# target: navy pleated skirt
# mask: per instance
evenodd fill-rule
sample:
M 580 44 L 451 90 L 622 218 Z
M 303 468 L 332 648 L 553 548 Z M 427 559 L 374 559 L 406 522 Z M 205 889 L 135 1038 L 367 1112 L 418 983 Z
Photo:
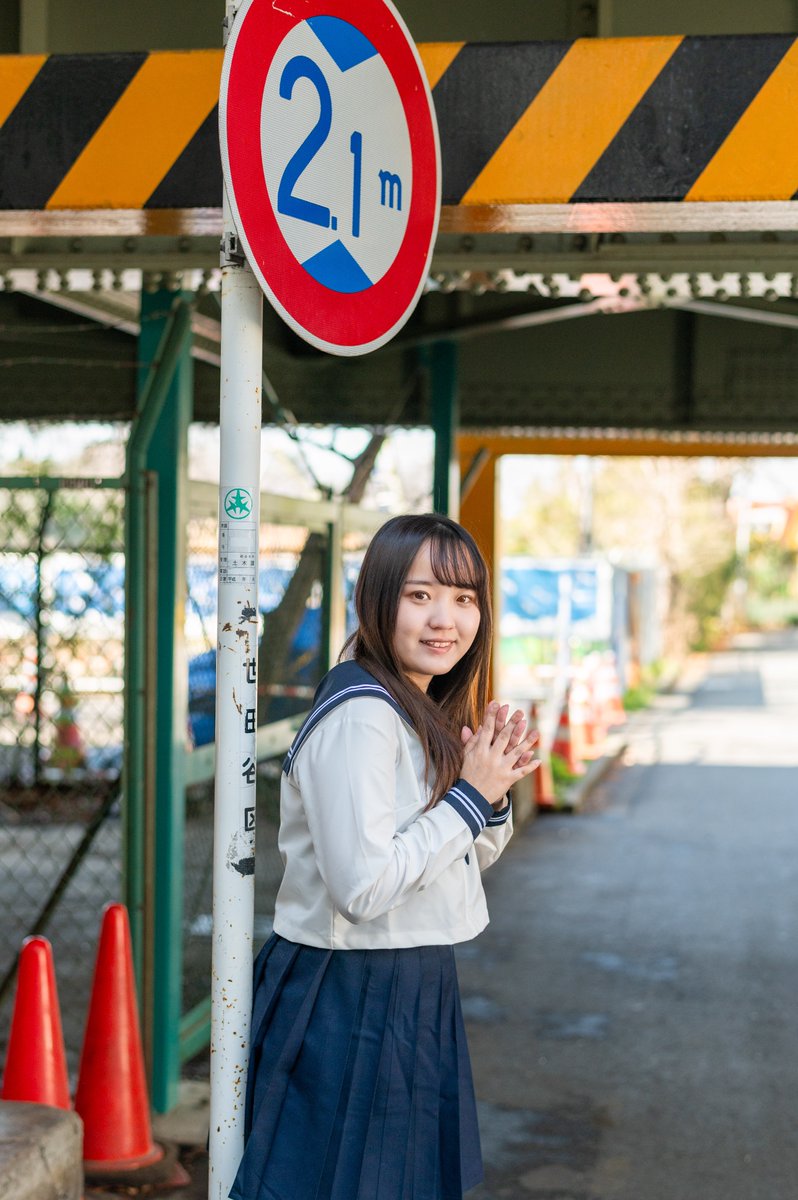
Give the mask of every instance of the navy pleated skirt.
M 246 1104 L 246 1145 L 231 1195 L 236 1200 L 456 1200 L 482 1180 L 482 1163 L 473 1086 L 452 946 L 365 950 L 331 950 L 295 944 L 273 934 L 256 959 L 251 1055 Z

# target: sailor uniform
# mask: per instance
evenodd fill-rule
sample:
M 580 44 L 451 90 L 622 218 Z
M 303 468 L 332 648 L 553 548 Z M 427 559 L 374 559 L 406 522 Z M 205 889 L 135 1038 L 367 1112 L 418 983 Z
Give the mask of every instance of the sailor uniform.
M 250 1068 L 246 1104 L 246 1148 L 231 1195 L 236 1200 L 457 1200 L 483 1178 L 476 1110 L 452 945 L 475 936 L 489 921 L 479 872 L 498 858 L 513 829 L 509 803 L 499 814 L 468 782 L 461 780 L 430 810 L 423 750 L 408 718 L 391 694 L 357 663 L 337 665 L 319 686 L 311 712 L 283 763 L 279 846 L 286 868 L 275 906 L 274 932 L 256 960 Z

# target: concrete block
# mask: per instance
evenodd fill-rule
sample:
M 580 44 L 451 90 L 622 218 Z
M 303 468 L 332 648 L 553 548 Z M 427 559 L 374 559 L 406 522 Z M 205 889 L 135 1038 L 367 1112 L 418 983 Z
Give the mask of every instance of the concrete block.
M 205 1146 L 208 1139 L 210 1110 L 210 1086 L 208 1080 L 181 1080 L 179 1085 L 177 1106 L 167 1114 L 154 1114 L 152 1119 L 153 1133 L 156 1139 L 186 1146 Z
M 25 1102 L 0 1101 L 0 1200 L 80 1200 L 83 1190 L 82 1151 L 82 1122 L 75 1113 Z

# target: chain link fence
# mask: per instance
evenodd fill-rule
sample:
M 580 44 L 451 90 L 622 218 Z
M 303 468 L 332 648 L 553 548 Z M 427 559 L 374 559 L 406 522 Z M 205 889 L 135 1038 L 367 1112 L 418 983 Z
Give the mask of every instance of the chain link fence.
M 68 1062 L 74 1078 L 83 1034 L 101 912 L 107 903 L 121 898 L 123 844 L 121 814 L 125 634 L 124 493 L 119 481 L 0 479 L 0 935 L 0 1055 L 4 1059 L 13 999 L 17 956 L 25 935 L 43 932 L 53 945 Z M 259 756 L 255 939 L 258 944 L 269 934 L 282 867 L 277 847 L 280 772 L 287 741 L 282 723 L 307 711 L 317 684 L 353 626 L 352 594 L 365 547 L 380 517 L 361 517 L 366 529 L 347 528 L 341 506 L 271 499 L 269 517 L 261 526 L 258 726 L 282 727 L 282 743 Z M 210 989 L 212 886 L 213 775 L 211 752 L 215 735 L 215 662 L 217 587 L 217 488 L 195 484 L 187 533 L 185 634 L 188 662 L 188 759 L 185 820 L 182 1012 L 187 1013 L 206 1002 Z M 205 1074 L 207 1052 L 186 1066 L 188 1074 Z M 333 617 L 332 593 L 338 595 L 338 618 Z
M 16 959 L 24 936 L 41 931 L 52 941 L 70 1069 L 75 1070 L 82 1036 L 101 910 L 105 903 L 119 899 L 121 883 L 121 842 L 119 803 L 123 718 L 124 576 L 123 531 L 124 494 L 120 487 L 104 487 L 85 480 L 0 481 L 0 913 L 0 1052 L 4 1053 L 13 999 Z

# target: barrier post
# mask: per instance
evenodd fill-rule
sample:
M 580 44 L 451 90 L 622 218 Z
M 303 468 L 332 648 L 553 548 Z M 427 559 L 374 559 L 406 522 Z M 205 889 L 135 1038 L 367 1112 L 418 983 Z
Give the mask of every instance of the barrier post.
M 433 491 L 433 510 L 456 519 L 459 515 L 459 501 L 460 483 L 456 441 L 459 417 L 458 349 L 452 341 L 441 341 L 435 343 L 427 352 L 430 375 L 432 420 L 435 438 Z
M 252 997 L 255 838 L 258 623 L 258 577 L 262 352 L 262 292 L 243 256 L 225 194 L 221 260 L 222 279 L 218 621 L 216 687 L 216 764 L 214 822 L 213 907 L 210 1074 L 209 1198 L 226 1200 L 243 1150 L 243 1127 Z M 227 5 L 228 31 L 239 6 Z
M 150 628 L 154 631 L 154 645 L 148 646 L 149 660 L 145 738 L 152 748 L 152 775 L 145 789 L 144 902 L 142 920 L 142 986 L 140 998 L 145 1049 L 150 1070 L 152 1103 L 156 1112 L 166 1112 L 177 1103 L 180 1072 L 179 1031 L 182 1004 L 183 850 L 185 834 L 185 789 L 184 770 L 187 718 L 187 660 L 185 648 L 185 577 L 188 500 L 188 432 L 192 414 L 194 377 L 190 315 L 196 300 L 191 292 L 142 291 L 140 348 L 142 379 L 154 358 L 174 299 L 184 303 L 186 316 L 175 368 L 148 446 L 146 463 L 156 485 L 147 491 L 151 555 L 147 562 Z

